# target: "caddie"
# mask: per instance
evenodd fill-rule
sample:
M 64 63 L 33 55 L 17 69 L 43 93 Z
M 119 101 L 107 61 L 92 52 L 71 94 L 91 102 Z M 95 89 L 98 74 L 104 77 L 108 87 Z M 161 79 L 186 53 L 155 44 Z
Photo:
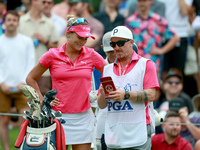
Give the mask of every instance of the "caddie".
M 156 69 L 154 64 L 151 60 L 143 58 L 136 53 L 133 49 L 134 40 L 132 32 L 128 28 L 124 26 L 118 26 L 113 29 L 111 33 L 111 37 L 106 40 L 110 40 L 110 44 L 113 48 L 117 58 L 114 63 L 105 66 L 103 73 L 103 77 L 111 76 L 116 87 L 116 91 L 109 92 L 109 98 L 105 100 L 105 94 L 102 85 L 100 87 L 100 92 L 98 96 L 98 106 L 102 109 L 108 106 L 108 110 L 106 122 L 105 127 L 105 141 L 108 147 L 108 150 L 113 150 L 118 149 L 123 150 L 124 149 L 151 150 L 151 141 L 152 125 L 154 122 L 153 114 L 154 115 L 153 105 L 152 104 L 155 98 L 156 92 L 159 88 L 159 84 L 156 73 Z

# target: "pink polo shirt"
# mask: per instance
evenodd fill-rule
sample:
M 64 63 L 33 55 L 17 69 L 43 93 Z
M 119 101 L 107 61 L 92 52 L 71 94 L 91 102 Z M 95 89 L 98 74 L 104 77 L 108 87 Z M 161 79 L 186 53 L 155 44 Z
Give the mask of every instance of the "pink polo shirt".
M 156 88 L 157 91 L 160 88 L 157 76 L 156 69 L 154 62 L 150 60 L 148 60 L 146 64 L 146 68 L 144 77 L 143 82 L 143 89 Z M 137 63 L 141 57 L 142 56 L 138 55 L 134 50 L 133 56 L 132 54 L 132 59 L 130 61 L 127 69 L 125 73 L 126 74 L 132 70 L 133 68 Z M 116 60 L 114 64 L 115 64 L 113 70 L 115 74 L 119 76 L 119 66 L 117 60 Z M 151 121 L 148 111 L 149 110 L 148 107 L 146 107 L 146 120 L 147 126 L 149 123 L 150 125 L 152 121 Z M 148 103 L 149 102 L 145 102 L 145 106 L 147 106 Z
M 44 68 L 49 68 L 51 74 L 52 82 L 52 89 L 56 89 L 57 93 L 56 97 L 60 100 L 60 104 L 52 108 L 56 111 L 59 110 L 63 113 L 79 113 L 84 112 L 90 108 L 89 95 L 89 94 L 91 90 L 91 80 L 93 68 L 94 67 L 98 70 L 104 66 L 105 62 L 105 61 L 102 56 L 97 53 L 94 49 L 85 47 L 82 47 L 81 52 L 73 63 L 72 63 L 70 59 L 65 53 L 65 49 L 66 43 L 61 47 L 57 48 L 53 48 L 51 49 L 42 56 L 39 60 L 42 66 L 46 67 Z
M 160 88 L 158 80 L 155 66 L 154 62 L 149 60 L 150 61 L 147 61 L 145 73 L 143 83 L 143 88 L 145 89 L 152 88 L 156 88 L 157 91 Z M 142 56 L 138 55 L 134 50 L 133 56 L 132 54 L 132 59 L 130 61 L 127 69 L 125 73 L 126 74 L 132 70 L 133 68 L 137 63 L 141 57 Z M 118 63 L 116 58 L 116 61 L 113 63 L 115 64 L 113 70 L 115 74 L 119 76 L 119 68 Z

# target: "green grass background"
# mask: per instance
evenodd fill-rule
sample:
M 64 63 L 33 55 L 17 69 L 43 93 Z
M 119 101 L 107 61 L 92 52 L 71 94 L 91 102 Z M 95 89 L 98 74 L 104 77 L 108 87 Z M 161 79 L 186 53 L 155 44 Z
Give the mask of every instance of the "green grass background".
M 20 130 L 17 126 L 16 128 L 14 128 L 10 130 L 9 131 L 9 136 L 10 142 L 9 140 L 10 144 L 9 142 L 10 147 L 9 145 L 10 149 L 11 150 L 16 150 L 18 149 L 14 147 L 15 142 L 18 136 Z M 2 143 L 0 143 L 0 150 L 3 150 Z

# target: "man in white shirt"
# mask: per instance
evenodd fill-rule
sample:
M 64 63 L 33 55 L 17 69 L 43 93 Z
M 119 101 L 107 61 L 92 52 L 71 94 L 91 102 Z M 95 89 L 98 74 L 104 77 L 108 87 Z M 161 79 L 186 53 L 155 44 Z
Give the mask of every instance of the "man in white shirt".
M 32 40 L 28 37 L 17 32 L 17 28 L 19 25 L 19 17 L 16 11 L 8 11 L 5 17 L 5 23 L 6 28 L 5 33 L 0 38 L 0 76 L 0 112 L 9 113 L 11 108 L 12 101 L 19 112 L 19 113 L 23 114 L 24 110 L 28 109 L 27 100 L 20 90 L 20 86 L 26 84 L 26 77 L 30 71 L 34 66 L 35 62 L 35 55 L 34 46 Z M 9 133 L 8 128 L 9 120 L 9 116 L 0 115 L 0 135 L 1 141 L 4 150 L 9 150 Z M 21 122 L 23 118 L 20 118 L 20 124 Z

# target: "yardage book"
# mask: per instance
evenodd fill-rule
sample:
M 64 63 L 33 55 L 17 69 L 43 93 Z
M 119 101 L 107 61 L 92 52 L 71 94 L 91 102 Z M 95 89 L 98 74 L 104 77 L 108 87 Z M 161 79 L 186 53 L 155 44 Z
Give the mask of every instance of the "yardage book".
M 116 90 L 115 86 L 111 77 L 109 75 L 108 77 L 104 77 L 100 78 L 100 80 L 104 89 L 105 95 L 106 100 L 108 98 L 109 92 L 114 91 Z

